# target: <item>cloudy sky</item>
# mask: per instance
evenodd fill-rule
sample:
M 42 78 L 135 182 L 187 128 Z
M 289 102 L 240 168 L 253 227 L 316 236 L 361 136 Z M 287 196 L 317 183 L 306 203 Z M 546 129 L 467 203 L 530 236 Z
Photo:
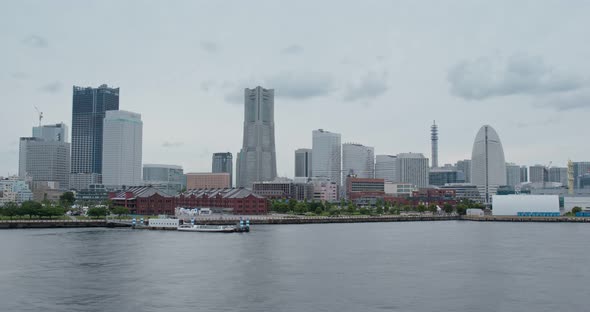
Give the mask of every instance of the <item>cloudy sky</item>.
M 402 152 L 421 152 L 430 157 L 429 127 L 435 119 L 439 127 L 439 162 L 445 164 L 470 157 L 473 140 L 482 124 L 491 124 L 501 136 L 507 161 L 530 165 L 534 163 L 564 165 L 567 160 L 590 160 L 587 128 L 590 110 L 590 1 L 355 1 L 1 1 L 0 5 L 0 125 L 0 175 L 18 172 L 18 137 L 29 135 L 37 120 L 34 105 L 44 111 L 46 123 L 64 122 L 71 126 L 72 85 L 97 86 L 104 83 L 121 88 L 120 108 L 141 113 L 144 123 L 144 163 L 182 164 L 186 171 L 210 171 L 212 152 L 229 151 L 236 154 L 241 147 L 243 123 L 242 88 L 259 85 L 275 89 L 275 125 L 279 176 L 293 176 L 293 150 L 311 146 L 311 130 L 321 128 L 342 134 L 342 142 L 356 142 L 375 147 L 376 154 L 396 154 Z

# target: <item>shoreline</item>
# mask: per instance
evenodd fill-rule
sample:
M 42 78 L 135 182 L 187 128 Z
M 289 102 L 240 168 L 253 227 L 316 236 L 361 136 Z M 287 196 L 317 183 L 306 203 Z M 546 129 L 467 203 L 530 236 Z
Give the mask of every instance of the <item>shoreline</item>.
M 386 215 L 382 216 L 349 216 L 327 217 L 283 216 L 249 216 L 251 225 L 268 224 L 318 224 L 341 223 L 361 223 L 384 222 L 412 222 L 455 221 L 494 222 L 516 222 L 575 223 L 590 223 L 590 218 L 576 217 L 530 217 L 508 216 L 437 216 L 429 215 L 413 216 Z M 132 227 L 131 222 L 123 222 L 116 220 L 6 220 L 0 220 L 0 229 L 50 228 L 78 228 L 101 227 L 113 228 L 118 227 Z M 222 218 L 196 218 L 195 224 L 225 225 L 239 222 L 239 216 L 225 216 Z

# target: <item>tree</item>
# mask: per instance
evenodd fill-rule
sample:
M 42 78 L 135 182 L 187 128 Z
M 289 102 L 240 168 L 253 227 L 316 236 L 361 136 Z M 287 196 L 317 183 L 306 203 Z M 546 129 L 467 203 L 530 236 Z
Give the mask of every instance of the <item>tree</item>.
M 464 215 L 466 214 L 467 206 L 463 204 L 459 204 L 456 206 L 456 210 L 459 215 Z
M 366 215 L 370 214 L 370 211 L 366 208 L 363 207 L 359 209 L 360 214 L 362 215 Z
M 446 213 L 452 213 L 453 211 L 453 206 L 451 204 L 447 203 L 445 205 L 444 203 L 443 209 L 445 212 Z
M 121 206 L 117 206 L 112 209 L 112 213 L 117 215 L 119 219 L 120 219 L 122 215 L 127 214 L 129 214 L 129 209 L 126 207 Z
M 296 214 L 304 214 L 308 212 L 308 209 L 307 204 L 306 204 L 303 202 L 299 202 L 295 204 L 295 206 L 294 210 Z
M 95 217 L 105 217 L 108 213 L 107 209 L 103 207 L 91 207 L 93 208 L 89 208 L 87 213 L 88 215 L 89 216 L 94 218 Z
M 437 205 L 433 204 L 430 204 L 428 207 L 428 211 L 432 212 L 433 214 L 437 212 Z
M 383 214 L 383 208 L 380 206 L 377 207 L 375 212 L 380 215 Z
M 577 213 L 582 211 L 582 208 L 577 206 L 573 207 L 571 211 L 573 215 L 574 214 L 575 215 Z
M 288 205 L 287 203 L 289 211 L 295 211 L 296 206 L 298 202 L 294 199 L 292 198 L 288 200 Z
M 426 211 L 426 209 L 427 209 L 425 205 L 421 204 L 417 206 L 417 208 L 418 212 L 422 213 Z
M 75 200 L 76 200 L 73 192 L 69 191 L 68 192 L 64 192 L 59 198 L 60 203 L 65 207 L 69 208 L 74 204 Z
M 33 216 L 40 216 L 42 212 L 42 206 L 39 202 L 31 201 L 26 201 L 21 204 L 20 213 L 22 213 L 22 215 L 28 215 L 31 220 Z
M 18 205 L 14 202 L 8 202 L 10 203 L 6 203 L 0 210 L 1 214 L 4 216 L 10 217 L 10 219 L 19 214 L 18 213 L 19 208 Z

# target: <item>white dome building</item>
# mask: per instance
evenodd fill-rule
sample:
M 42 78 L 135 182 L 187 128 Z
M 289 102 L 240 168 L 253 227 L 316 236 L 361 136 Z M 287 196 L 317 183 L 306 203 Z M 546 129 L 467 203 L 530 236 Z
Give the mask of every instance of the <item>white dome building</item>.
M 496 194 L 498 187 L 506 184 L 506 164 L 502 145 L 499 137 L 495 130 L 490 125 L 485 125 L 481 127 L 476 136 L 472 151 L 471 174 L 471 183 L 475 184 L 478 188 L 483 200 L 487 204 L 491 202 L 492 195 Z

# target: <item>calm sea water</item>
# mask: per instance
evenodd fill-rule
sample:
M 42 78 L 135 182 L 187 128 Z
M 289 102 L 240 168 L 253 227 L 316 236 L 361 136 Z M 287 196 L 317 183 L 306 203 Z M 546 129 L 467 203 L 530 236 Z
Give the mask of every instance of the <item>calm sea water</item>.
M 0 311 L 464 311 L 587 311 L 590 294 L 590 250 L 588 242 L 590 226 L 585 224 L 513 223 L 484 223 L 452 221 L 398 223 L 254 226 L 252 232 L 243 234 L 189 233 L 119 229 L 0 230 Z

